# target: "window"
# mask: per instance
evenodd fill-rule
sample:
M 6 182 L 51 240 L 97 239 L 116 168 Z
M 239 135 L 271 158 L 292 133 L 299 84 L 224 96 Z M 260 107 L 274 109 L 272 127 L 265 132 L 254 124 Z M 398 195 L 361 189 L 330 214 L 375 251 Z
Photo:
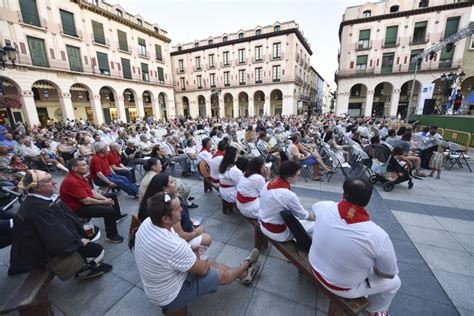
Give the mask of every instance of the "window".
M 255 49 L 255 60 L 257 61 L 261 61 L 262 59 L 262 46 L 256 46 Z
M 230 72 L 228 71 L 226 72 L 224 72 L 224 85 L 226 86 L 230 86 Z
M 154 27 L 154 29 L 155 33 L 159 33 L 159 28 L 158 27 Z
M 368 30 L 360 30 L 359 33 L 359 39 L 357 48 L 360 50 L 361 49 L 368 49 L 371 47 L 369 46 L 370 40 L 370 29 Z
M 159 45 L 155 44 L 155 50 L 156 60 L 163 61 L 161 45 Z
M 424 38 L 426 37 L 427 21 L 421 21 L 423 22 L 419 22 L 415 23 L 414 31 L 413 35 L 412 44 L 415 44 L 424 43 L 428 41 Z
M 384 47 L 392 47 L 396 46 L 397 42 L 397 40 L 398 26 L 392 26 L 386 28 L 386 32 L 384 44 Z
M 274 28 L 274 32 L 279 32 L 281 28 L 280 29 L 280 25 L 276 25 Z
M 223 42 L 227 42 L 228 41 L 228 37 L 226 36 L 223 37 Z
M 213 40 L 211 39 L 209 40 L 208 41 L 208 45 L 212 45 L 213 44 Z
M 197 75 L 197 87 L 198 89 L 202 89 L 202 75 Z
M 262 83 L 262 69 L 260 66 L 259 68 L 255 68 L 255 83 L 258 84 L 258 83 Z
M 277 65 L 272 67 L 272 76 L 273 82 L 278 82 L 280 81 L 281 67 L 280 65 Z
M 182 50 L 182 46 L 178 46 L 178 51 L 181 51 Z
M 137 20 L 137 24 L 141 26 L 143 25 L 143 24 L 142 20 L 138 19 Z
M 390 13 L 394 13 L 399 11 L 399 5 L 395 5 L 391 7 L 390 8 Z
M 66 45 L 66 49 L 68 57 L 71 72 L 72 71 L 82 72 L 83 71 L 81 59 L 80 50 L 78 47 L 74 47 L 72 46 Z
M 103 24 L 95 21 L 92 21 L 92 26 L 94 38 L 94 42 L 97 43 L 104 44 L 105 46 L 106 42 L 103 28 Z
M 211 74 L 210 75 L 210 84 L 211 88 L 214 88 L 216 85 L 215 78 L 215 74 L 213 73 Z
M 453 46 L 451 50 L 448 53 L 447 48 L 443 48 L 441 51 L 439 63 L 439 68 L 451 68 L 452 66 L 452 62 L 454 54 L 455 48 L 455 46 Z
M 27 39 L 31 57 L 33 66 L 45 67 L 49 67 L 49 64 L 46 52 L 44 40 L 32 37 L 27 36 Z
M 365 73 L 367 68 L 367 65 L 368 55 L 365 55 L 361 56 L 357 56 L 356 65 L 356 73 Z
M 394 57 L 394 53 L 387 53 L 383 54 L 382 63 L 381 73 L 391 73 L 393 70 Z
M 20 7 L 20 9 L 22 17 L 22 22 L 28 24 L 36 26 L 41 27 L 41 25 L 37 9 L 36 0 L 21 0 L 19 1 Z
M 199 42 L 196 42 L 194 45 L 195 48 L 199 47 Z
M 450 36 L 456 33 L 457 33 L 459 24 L 460 17 L 458 16 L 459 17 L 454 17 L 448 18 L 446 24 L 444 34 L 443 40 Z
M 160 84 L 164 84 L 165 82 L 164 75 L 164 71 L 162 67 L 157 67 L 158 79 L 158 80 Z
M 238 52 L 239 63 L 245 63 L 245 49 L 239 49 Z
M 121 17 L 123 17 L 123 12 L 121 10 L 117 9 L 116 10 L 116 14 Z
M 257 29 L 255 32 L 255 34 L 256 36 L 261 35 L 261 29 Z
M 423 49 L 420 49 L 416 50 L 412 50 L 410 56 L 410 61 L 409 69 L 410 71 L 414 71 L 415 69 L 415 62 L 411 62 L 413 59 L 413 58 L 422 53 L 423 53 L 424 50 Z
M 429 3 L 429 0 L 420 0 L 419 4 L 419 8 L 423 8 L 428 7 Z
M 365 18 L 372 16 L 371 15 L 371 10 L 367 10 L 363 12 L 362 16 Z
M 199 56 L 195 58 L 196 68 L 198 70 L 202 69 L 201 68 L 201 56 L 200 58 Z
M 181 90 L 186 90 L 185 82 L 185 78 L 180 78 Z
M 104 53 L 97 52 L 98 67 L 99 67 L 100 74 L 110 76 L 110 71 L 108 59 L 108 55 Z
M 138 38 L 138 54 L 143 56 L 147 56 L 146 47 L 146 43 L 144 39 Z
M 69 35 L 77 37 L 77 33 L 75 27 L 74 20 L 74 16 L 72 13 L 62 10 L 60 10 L 60 14 L 62 25 L 62 29 L 63 33 Z
M 246 81 L 245 71 L 246 70 L 243 69 L 239 70 L 239 84 L 241 85 L 245 85 Z
M 178 60 L 179 72 L 184 72 L 184 61 L 185 60 L 182 59 Z
M 126 79 L 132 79 L 132 76 L 130 62 L 128 59 L 122 58 L 121 59 L 122 69 L 123 77 Z
M 141 64 L 142 76 L 142 80 L 145 81 L 149 82 L 150 81 L 149 72 L 148 64 L 142 63 Z
M 239 39 L 243 39 L 244 37 L 244 33 L 239 33 L 238 36 Z
M 273 46 L 273 56 L 274 60 L 276 58 L 281 58 L 281 43 L 274 43 Z
M 215 67 L 214 58 L 214 54 L 210 54 L 209 57 L 209 67 L 211 68 Z
M 119 45 L 119 49 L 123 51 L 129 51 L 128 44 L 127 35 L 125 32 L 118 30 L 117 29 L 117 33 Z
M 224 66 L 225 66 L 229 65 L 229 52 L 227 51 L 228 52 L 224 52 L 223 55 L 223 62 Z

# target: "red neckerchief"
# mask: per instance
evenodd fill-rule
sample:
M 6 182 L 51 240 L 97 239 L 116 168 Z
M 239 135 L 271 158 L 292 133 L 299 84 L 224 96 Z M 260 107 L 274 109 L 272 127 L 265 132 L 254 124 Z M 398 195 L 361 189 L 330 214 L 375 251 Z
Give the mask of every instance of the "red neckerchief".
M 212 158 L 219 157 L 220 156 L 224 156 L 224 152 L 218 150 L 213 156 Z
M 279 176 L 273 180 L 268 183 L 267 188 L 269 190 L 273 189 L 282 188 L 290 190 L 290 185 L 287 180 L 284 179 Z
M 338 209 L 340 217 L 345 220 L 347 224 L 359 223 L 362 222 L 369 221 L 369 215 L 365 209 L 366 208 L 347 202 L 346 200 L 342 200 L 338 205 Z
M 210 153 L 210 151 L 207 147 L 203 147 L 200 152 L 206 151 Z

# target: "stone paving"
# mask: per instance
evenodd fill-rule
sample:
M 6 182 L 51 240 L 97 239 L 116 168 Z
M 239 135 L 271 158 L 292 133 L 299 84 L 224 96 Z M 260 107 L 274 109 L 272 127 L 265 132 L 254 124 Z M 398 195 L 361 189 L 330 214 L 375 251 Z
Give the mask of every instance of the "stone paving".
M 406 183 L 398 184 L 392 192 L 384 192 L 378 184 L 368 207 L 372 219 L 390 234 L 397 254 L 402 286 L 392 304 L 390 311 L 392 315 L 474 315 L 474 174 L 456 167 L 450 171 L 442 171 L 441 180 L 430 178 L 416 180 L 413 190 L 408 190 Z M 277 251 L 271 247 L 261 254 L 262 269 L 259 275 L 249 288 L 237 282 L 219 289 L 216 294 L 206 296 L 192 303 L 187 310 L 193 315 L 326 315 L 328 307 L 328 300 Z M 99 242 L 106 248 L 105 261 L 113 264 L 113 271 L 99 278 L 86 281 L 69 280 L 64 282 L 56 278 L 50 288 L 50 297 L 56 315 L 161 315 L 161 310 L 147 300 L 135 263 L 133 254 L 129 251 L 125 242 L 117 245 L 106 242 L 102 238 Z M 199 207 L 191 210 L 191 216 L 196 217 L 203 215 L 206 231 L 214 238 L 208 256 L 228 265 L 237 265 L 253 246 L 253 228 L 238 214 L 224 215 L 221 210 L 221 203 L 216 192 L 204 194 L 201 181 L 196 176 L 182 181 L 190 187 Z M 318 183 L 301 179 L 294 187 L 304 206 L 310 208 L 312 204 L 320 200 L 332 200 L 337 201 L 341 199 L 343 176 L 338 172 L 330 182 Z M 0 306 L 5 301 L 7 294 L 12 292 L 26 275 L 7 277 L 10 248 L 3 248 L 0 252 Z M 131 214 L 137 211 L 137 201 L 120 193 L 119 198 L 122 211 Z M 130 218 L 117 225 L 121 234 L 127 236 L 130 222 Z M 103 220 L 93 220 L 95 224 L 103 229 Z

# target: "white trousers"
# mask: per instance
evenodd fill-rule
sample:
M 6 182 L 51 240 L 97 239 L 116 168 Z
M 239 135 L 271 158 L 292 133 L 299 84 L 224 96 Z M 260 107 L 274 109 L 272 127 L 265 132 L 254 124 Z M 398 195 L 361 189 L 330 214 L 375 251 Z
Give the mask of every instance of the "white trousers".
M 372 313 L 377 312 L 387 312 L 393 299 L 401 285 L 401 282 L 397 274 L 393 279 L 382 278 L 376 275 L 373 269 L 369 273 L 368 282 L 365 280 L 356 287 L 348 291 L 338 291 L 328 288 L 327 289 L 339 296 L 345 298 L 349 298 L 368 297 L 370 304 L 366 309 L 367 311 Z

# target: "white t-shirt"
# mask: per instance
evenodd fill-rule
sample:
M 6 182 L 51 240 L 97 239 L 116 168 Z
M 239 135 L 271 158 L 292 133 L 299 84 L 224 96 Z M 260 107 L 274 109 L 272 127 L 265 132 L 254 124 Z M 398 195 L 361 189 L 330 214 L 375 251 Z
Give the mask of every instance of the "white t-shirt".
M 221 198 L 230 203 L 235 203 L 236 201 L 237 186 L 243 175 L 242 171 L 235 166 L 235 165 L 229 169 L 228 168 L 224 174 L 219 174 L 220 186 L 220 192 Z M 226 188 L 222 186 L 224 185 L 231 186 Z
M 260 206 L 260 193 L 265 185 L 265 179 L 262 175 L 258 174 L 253 174 L 247 178 L 243 176 L 240 180 L 237 186 L 237 190 L 241 195 L 245 197 L 250 198 L 256 197 L 256 199 L 252 201 L 245 203 L 240 203 L 238 200 L 236 201 L 239 211 L 245 216 L 253 218 L 258 218 L 258 214 Z
M 204 160 L 210 167 L 210 165 L 212 158 L 212 154 L 209 152 L 205 150 L 201 151 L 200 151 L 197 157 L 197 163 L 198 163 L 202 160 Z
M 212 179 L 219 180 L 219 166 L 222 161 L 223 157 L 224 156 L 217 156 L 213 158 L 212 158 L 209 165 L 210 169 L 210 174 Z M 214 184 L 218 185 L 218 183 L 216 183 Z
M 340 216 L 338 209 L 338 203 L 331 201 L 315 203 L 312 207 L 316 219 L 313 231 L 313 239 L 308 258 L 312 267 L 330 284 L 342 288 L 355 288 L 368 277 L 370 269 L 375 267 L 381 272 L 388 275 L 398 275 L 398 269 L 396 255 L 390 238 L 384 230 L 371 221 L 348 224 Z
M 178 295 L 187 276 L 189 270 L 195 263 L 196 257 L 191 248 L 186 241 L 178 236 L 173 229 L 169 230 L 154 225 L 148 217 L 141 225 L 136 235 L 135 248 L 135 259 L 144 287 L 145 293 L 152 302 L 160 306 L 164 306 L 172 302 Z

